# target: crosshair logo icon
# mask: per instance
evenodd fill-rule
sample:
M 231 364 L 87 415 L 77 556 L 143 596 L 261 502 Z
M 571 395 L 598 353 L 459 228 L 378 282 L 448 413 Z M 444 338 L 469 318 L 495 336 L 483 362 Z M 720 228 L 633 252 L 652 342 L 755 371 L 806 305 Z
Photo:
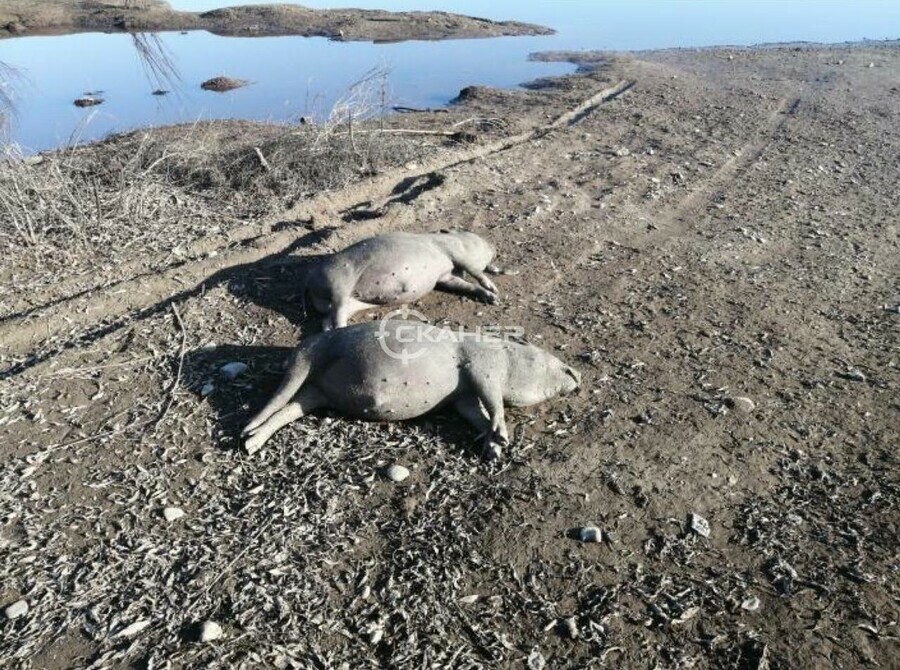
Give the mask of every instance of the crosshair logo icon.
M 419 324 L 412 320 L 427 324 L 427 317 L 419 311 L 411 309 L 406 304 L 399 309 L 391 311 L 382 318 L 376 336 L 380 343 L 382 350 L 392 358 L 400 360 L 405 365 L 426 353 L 421 344 Z M 392 320 L 401 320 L 409 323 L 401 324 L 395 324 L 388 331 L 388 323 Z

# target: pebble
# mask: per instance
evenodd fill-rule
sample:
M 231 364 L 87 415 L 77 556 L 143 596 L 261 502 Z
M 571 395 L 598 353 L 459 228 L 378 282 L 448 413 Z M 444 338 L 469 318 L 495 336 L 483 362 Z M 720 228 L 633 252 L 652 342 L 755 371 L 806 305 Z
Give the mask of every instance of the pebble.
M 601 529 L 593 526 L 587 526 L 579 529 L 578 537 L 581 542 L 588 543 L 598 543 L 602 541 L 603 537 Z
M 760 607 L 761 603 L 758 597 L 753 596 L 743 600 L 741 604 L 741 608 L 747 611 L 757 611 Z
M 708 520 L 701 516 L 695 513 L 692 513 L 689 518 L 689 524 L 692 531 L 706 538 L 710 536 L 711 529 Z
M 220 368 L 220 372 L 225 379 L 230 380 L 234 379 L 248 369 L 248 365 L 241 362 L 231 362 L 224 365 Z
M 215 389 L 215 385 L 210 382 L 206 382 L 208 383 L 204 384 L 200 391 L 200 395 L 203 397 L 209 396 Z
M 727 404 L 733 409 L 742 413 L 749 414 L 755 410 L 756 406 L 753 400 L 748 397 L 734 397 L 728 399 Z
M 527 664 L 529 670 L 542 670 L 545 668 L 546 662 L 544 657 L 539 650 L 535 649 L 528 655 Z
M 200 627 L 199 638 L 200 642 L 210 642 L 218 639 L 222 637 L 224 633 L 222 628 L 216 621 L 208 620 L 202 623 Z
M 471 604 L 477 602 L 480 597 L 478 594 L 471 594 L 473 595 L 464 596 L 459 599 L 460 602 L 466 604 Z
M 852 369 L 843 375 L 847 379 L 853 381 L 862 382 L 866 382 L 867 378 L 865 374 L 861 371 L 857 369 Z
M 181 508 L 175 507 L 165 507 L 162 512 L 163 516 L 167 522 L 172 522 L 177 520 L 185 516 L 185 512 Z
M 386 468 L 385 475 L 388 479 L 396 483 L 406 480 L 410 475 L 410 470 L 401 465 L 393 464 Z
M 11 604 L 4 609 L 5 618 L 10 620 L 15 619 L 27 613 L 29 608 L 28 603 L 23 599 Z

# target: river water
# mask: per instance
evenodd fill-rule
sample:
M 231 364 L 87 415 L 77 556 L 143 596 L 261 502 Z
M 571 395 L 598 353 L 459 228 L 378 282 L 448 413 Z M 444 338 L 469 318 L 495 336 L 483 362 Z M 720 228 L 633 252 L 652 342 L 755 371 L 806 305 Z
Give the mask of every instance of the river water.
M 554 27 L 559 32 L 552 36 L 377 44 L 332 42 L 323 38 L 279 37 L 240 38 L 220 37 L 203 32 L 157 34 L 158 42 L 151 41 L 171 64 L 178 77 L 160 80 L 139 56 L 132 37 L 124 34 L 85 34 L 0 40 L 0 61 L 19 73 L 5 87 L 16 103 L 8 134 L 27 151 L 39 151 L 136 127 L 215 118 L 291 121 L 303 116 L 325 116 L 350 87 L 375 68 L 388 74 L 369 90 L 377 90 L 373 105 L 425 107 L 446 104 L 462 87 L 473 84 L 513 87 L 533 79 L 572 71 L 569 64 L 529 62 L 528 53 L 556 49 L 599 49 L 622 50 L 796 41 L 836 42 L 900 37 L 900 2 L 872 0 L 838 1 L 814 0 L 541 0 L 475 2 L 470 0 L 356 0 L 348 3 L 308 0 L 302 4 L 315 7 L 346 6 L 400 10 L 444 10 L 496 19 L 516 19 Z M 222 94 L 200 90 L 199 83 L 220 74 L 251 80 L 251 86 Z M 227 4 L 224 0 L 174 0 L 177 9 L 204 10 Z M 80 110 L 72 101 L 87 92 L 101 92 L 105 104 Z M 163 97 L 150 94 L 158 87 L 172 91 Z M 256 0 L 242 0 L 231 4 L 265 4 Z

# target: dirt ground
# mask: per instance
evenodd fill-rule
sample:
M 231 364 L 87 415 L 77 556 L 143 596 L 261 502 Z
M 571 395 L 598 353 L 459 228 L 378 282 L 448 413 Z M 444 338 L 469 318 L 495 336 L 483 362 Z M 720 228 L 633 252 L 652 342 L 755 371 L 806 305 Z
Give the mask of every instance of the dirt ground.
M 588 71 L 513 93 L 472 88 L 448 113 L 394 116 L 395 127 L 446 128 L 471 118 L 491 119 L 463 143 L 428 135 L 420 157 L 287 205 L 284 211 L 192 238 L 178 254 L 119 246 L 101 272 L 59 267 L 56 281 L 4 298 L 0 413 L 0 607 L 24 598 L 29 612 L 0 626 L 0 664 L 14 668 L 115 667 L 446 668 L 900 668 L 900 472 L 900 233 L 897 216 L 900 194 L 900 44 L 689 50 L 584 57 Z M 510 414 L 512 445 L 500 463 L 482 463 L 475 437 L 451 411 L 400 424 L 355 423 L 324 413 L 286 427 L 252 458 L 242 452 L 237 432 L 274 389 L 290 346 L 316 326 L 303 320 L 296 291 L 307 260 L 374 233 L 391 230 L 430 231 L 452 227 L 474 230 L 497 243 L 500 262 L 521 274 L 498 278 L 503 303 L 494 307 L 438 293 L 416 305 L 438 323 L 513 325 L 584 373 L 578 393 Z M 208 619 L 222 625 L 224 636 L 211 643 L 197 642 L 197 626 Z M 582 545 L 570 531 L 589 524 L 601 528 L 605 542 Z M 405 464 L 413 475 L 398 485 L 381 475 L 387 463 Z M 236 360 L 250 365 L 236 380 L 223 379 L 218 368 Z M 709 521 L 708 538 L 691 528 L 692 514 Z M 29 281 L 25 265 L 7 275 L 12 286 Z M 166 522 L 165 507 L 182 508 L 184 517 Z
M 163 0 L 21 0 L 0 0 L 0 38 L 36 34 L 60 34 L 78 32 L 148 32 L 182 30 L 205 30 L 222 35 L 257 36 L 287 35 L 322 36 L 344 41 L 391 41 L 553 34 L 553 30 L 540 26 L 512 21 L 498 22 L 444 12 L 395 12 L 353 9 L 312 9 L 295 5 L 279 4 L 228 7 L 204 12 L 175 11 Z

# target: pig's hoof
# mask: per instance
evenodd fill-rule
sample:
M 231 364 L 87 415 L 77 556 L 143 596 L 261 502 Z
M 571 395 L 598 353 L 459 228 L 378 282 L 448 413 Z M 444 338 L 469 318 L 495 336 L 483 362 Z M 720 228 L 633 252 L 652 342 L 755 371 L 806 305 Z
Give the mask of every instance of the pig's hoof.
M 494 305 L 499 302 L 499 298 L 497 294 L 487 291 L 485 291 L 482 296 L 484 301 L 489 304 Z
M 485 443 L 482 453 L 482 458 L 486 461 L 490 462 L 498 460 L 502 457 L 502 444 L 495 441 Z
M 262 447 L 265 440 L 259 439 L 259 436 L 253 436 L 245 441 L 245 449 L 248 455 L 252 455 L 258 451 Z

